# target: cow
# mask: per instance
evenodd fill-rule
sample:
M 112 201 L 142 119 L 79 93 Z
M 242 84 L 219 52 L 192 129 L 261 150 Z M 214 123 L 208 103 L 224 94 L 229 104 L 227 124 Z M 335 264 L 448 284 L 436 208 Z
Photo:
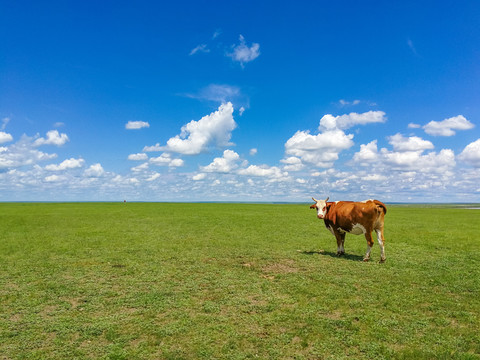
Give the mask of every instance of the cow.
M 328 202 L 329 198 L 325 200 L 317 200 L 312 197 L 315 203 L 309 207 L 317 210 L 317 217 L 324 220 L 326 228 L 335 236 L 337 243 L 337 256 L 345 255 L 344 243 L 346 233 L 358 235 L 364 234 L 367 242 L 367 251 L 362 261 L 369 261 L 371 249 L 374 243 L 371 232 L 375 230 L 381 251 L 380 263 L 384 263 L 386 259 L 384 246 L 385 242 L 384 232 L 384 217 L 387 211 L 385 204 L 377 200 L 368 200 L 360 202 L 344 201 Z

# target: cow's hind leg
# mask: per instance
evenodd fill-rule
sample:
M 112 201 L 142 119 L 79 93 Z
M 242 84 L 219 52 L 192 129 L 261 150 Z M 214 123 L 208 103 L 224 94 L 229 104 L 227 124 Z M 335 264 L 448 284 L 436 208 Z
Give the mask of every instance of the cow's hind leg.
M 345 254 L 344 244 L 345 238 L 346 233 L 336 233 L 335 235 L 337 242 L 337 256 L 340 256 Z
M 374 243 L 373 240 L 371 233 L 371 231 L 366 231 L 365 233 L 365 237 L 367 241 L 367 250 L 363 260 L 365 262 L 370 260 L 370 254 Z
M 384 246 L 385 240 L 383 232 L 383 228 L 379 228 L 381 229 L 376 229 L 377 238 L 381 251 L 381 257 L 380 262 L 382 263 L 386 261 L 385 251 Z

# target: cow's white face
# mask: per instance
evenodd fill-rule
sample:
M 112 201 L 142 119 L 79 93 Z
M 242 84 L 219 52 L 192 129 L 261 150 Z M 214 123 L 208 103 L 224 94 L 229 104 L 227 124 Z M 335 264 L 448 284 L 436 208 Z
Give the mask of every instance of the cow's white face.
M 315 201 L 315 204 L 310 207 L 313 208 L 317 210 L 317 217 L 320 219 L 324 219 L 327 209 L 327 202 L 329 198 L 328 198 L 325 200 L 316 200 L 315 198 L 311 198 Z

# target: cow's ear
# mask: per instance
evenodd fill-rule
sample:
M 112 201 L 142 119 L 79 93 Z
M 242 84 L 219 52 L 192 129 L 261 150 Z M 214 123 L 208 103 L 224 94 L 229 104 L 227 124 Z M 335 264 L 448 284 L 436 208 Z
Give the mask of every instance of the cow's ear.
M 310 209 L 315 209 L 316 208 L 316 204 L 314 204 L 310 206 Z

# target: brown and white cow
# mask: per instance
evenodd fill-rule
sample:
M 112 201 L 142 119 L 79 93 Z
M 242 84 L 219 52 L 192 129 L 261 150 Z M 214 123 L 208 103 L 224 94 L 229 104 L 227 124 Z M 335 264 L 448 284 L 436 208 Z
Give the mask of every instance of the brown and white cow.
M 384 217 L 387 210 L 385 204 L 377 200 L 368 200 L 360 202 L 344 201 L 328 202 L 329 198 L 325 200 L 317 200 L 312 197 L 315 203 L 309 207 L 317 210 L 317 217 L 324 220 L 325 225 L 336 238 L 337 242 L 337 255 L 343 255 L 345 252 L 344 248 L 345 234 L 349 233 L 357 235 L 364 234 L 367 241 L 367 251 L 363 260 L 367 262 L 370 258 L 371 249 L 374 243 L 371 232 L 375 230 L 381 251 L 380 263 L 386 260 L 384 247 L 385 239 L 383 231 L 384 229 Z

